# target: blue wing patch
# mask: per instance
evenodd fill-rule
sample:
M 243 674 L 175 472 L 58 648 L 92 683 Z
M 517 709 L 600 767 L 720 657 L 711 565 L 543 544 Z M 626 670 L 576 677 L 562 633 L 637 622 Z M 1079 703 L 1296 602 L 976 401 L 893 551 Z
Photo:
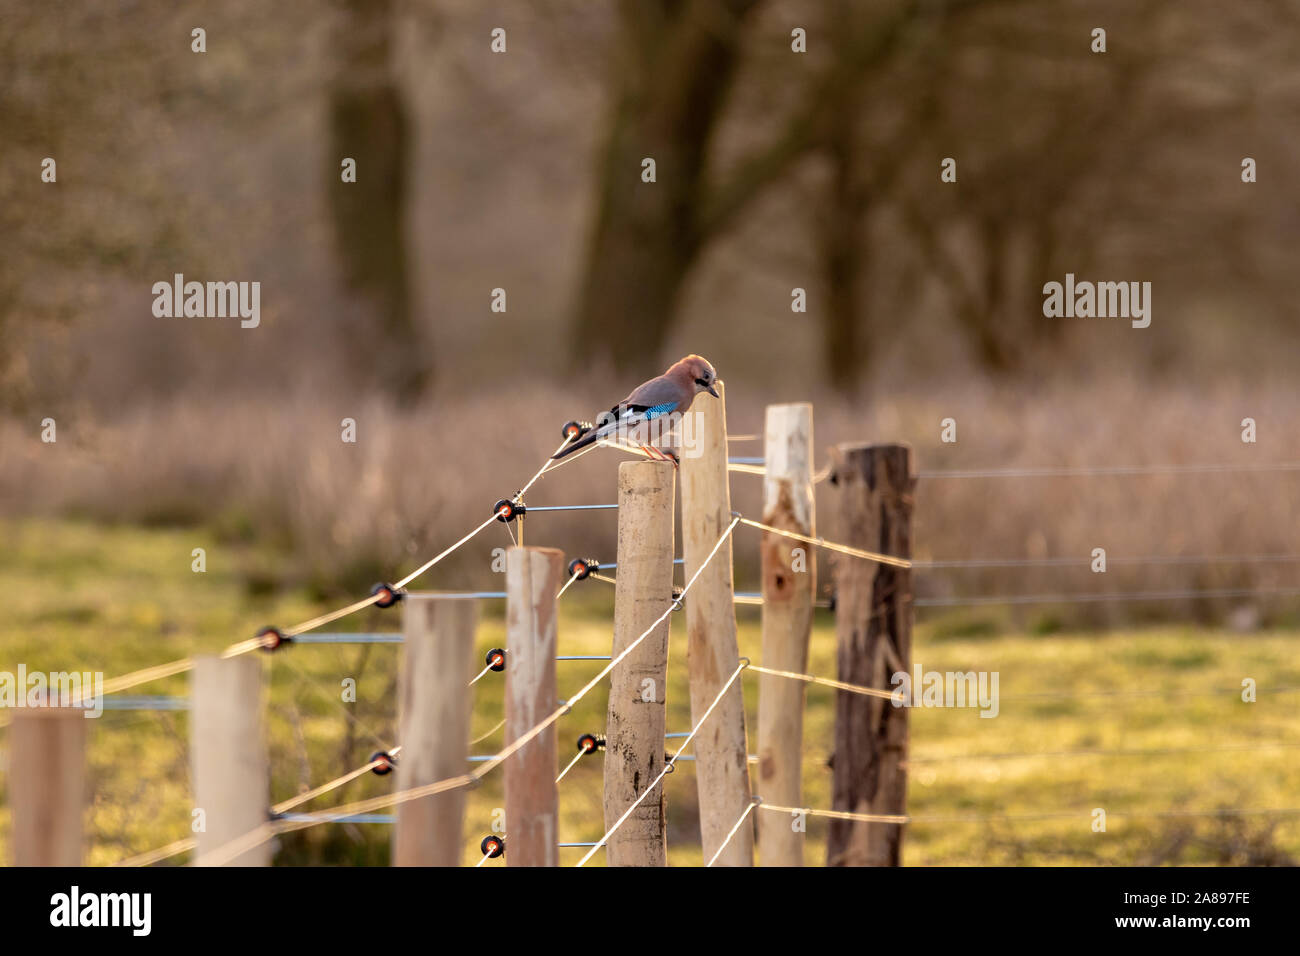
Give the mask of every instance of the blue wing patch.
M 671 413 L 677 406 L 678 402 L 669 402 L 652 406 L 645 410 L 645 416 L 646 420 L 651 420 Z

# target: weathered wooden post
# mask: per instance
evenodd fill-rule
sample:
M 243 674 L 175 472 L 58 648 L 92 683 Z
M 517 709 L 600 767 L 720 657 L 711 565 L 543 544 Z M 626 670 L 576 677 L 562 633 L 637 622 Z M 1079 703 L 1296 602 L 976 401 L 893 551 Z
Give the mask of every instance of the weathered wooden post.
M 9 729 L 8 791 L 12 813 L 11 831 L 15 866 L 81 866 L 85 793 L 86 710 L 77 707 L 43 708 L 22 707 L 15 710 Z
M 262 661 L 251 655 L 228 658 L 201 656 L 194 660 L 191 695 L 192 767 L 195 809 L 201 812 L 202 828 L 196 835 L 196 861 L 268 823 L 270 798 L 269 769 L 264 720 L 265 704 Z M 227 861 L 226 866 L 266 866 L 271 864 L 272 844 L 267 840 Z
M 671 462 L 637 461 L 620 464 L 618 483 L 619 508 L 613 656 L 619 655 L 663 614 L 672 602 L 675 470 Z M 611 672 L 604 767 L 604 815 L 607 828 L 613 825 L 661 772 L 665 763 L 665 699 L 669 622 L 666 618 Z M 610 866 L 666 866 L 665 793 L 660 785 L 659 792 L 646 798 L 607 842 L 607 861 Z
M 694 437 L 694 445 L 681 447 L 682 521 L 686 580 L 692 579 L 732 520 L 729 489 L 724 384 L 720 381 L 715 384 L 720 397 L 698 396 L 689 413 L 694 423 L 683 422 L 683 437 Z M 702 844 L 705 860 L 712 857 L 753 798 L 749 783 L 742 683 L 736 681 L 723 696 L 694 741 Z M 734 605 L 732 542 L 728 537 L 696 581 L 685 600 L 692 723 L 700 721 L 738 665 L 739 655 Z M 732 838 L 715 865 L 750 866 L 753 860 L 752 827 L 744 826 Z
M 762 664 L 767 668 L 806 673 L 816 587 L 815 550 L 810 544 L 764 531 L 762 546 Z M 766 411 L 765 437 L 764 524 L 809 536 L 816 535 L 812 475 L 812 406 L 808 404 L 770 405 Z M 760 673 L 758 709 L 758 794 L 770 803 L 792 807 L 802 807 L 801 773 L 803 761 L 802 736 L 806 683 Z M 781 814 L 763 813 L 758 814 L 759 856 L 764 866 L 802 866 L 804 833 L 794 827 L 791 819 Z
M 557 645 L 556 594 L 563 581 L 563 553 L 552 548 L 510 548 L 507 559 L 507 640 L 505 744 L 509 745 L 553 712 L 556 706 L 556 655 Z M 556 727 L 552 725 L 507 759 L 504 766 L 508 866 L 558 866 L 558 807 Z
M 894 691 L 889 677 L 896 672 L 910 672 L 913 609 L 911 571 L 855 557 L 838 555 L 834 565 L 839 680 Z M 837 695 L 831 807 L 835 810 L 875 814 L 905 814 L 908 710 L 887 700 L 839 691 Z M 909 445 L 839 446 L 830 481 L 839 488 L 847 545 L 910 560 L 915 481 Z M 827 863 L 834 866 L 901 865 L 902 825 L 831 819 L 828 835 Z
M 477 601 L 410 592 L 403 599 L 403 653 L 399 676 L 399 739 L 403 746 L 397 762 L 397 790 L 405 790 L 465 774 L 467 766 L 471 697 L 468 681 L 474 676 L 473 655 Z M 393 843 L 394 866 L 458 866 L 461 861 L 465 791 L 457 789 L 404 802 L 397 806 Z

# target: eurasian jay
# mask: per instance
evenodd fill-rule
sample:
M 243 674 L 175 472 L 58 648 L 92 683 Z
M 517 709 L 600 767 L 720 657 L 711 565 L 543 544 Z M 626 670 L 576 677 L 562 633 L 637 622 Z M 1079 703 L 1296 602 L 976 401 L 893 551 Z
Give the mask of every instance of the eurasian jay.
M 717 379 L 716 372 L 710 363 L 699 355 L 691 354 L 672 365 L 665 373 L 640 385 L 608 412 L 602 413 L 596 426 L 552 457 L 558 459 L 600 440 L 631 431 L 644 423 L 673 414 L 681 415 L 688 411 L 698 393 L 705 391 L 718 398 L 718 393 L 713 386 Z M 670 456 L 644 443 L 641 448 L 651 457 L 666 459 Z

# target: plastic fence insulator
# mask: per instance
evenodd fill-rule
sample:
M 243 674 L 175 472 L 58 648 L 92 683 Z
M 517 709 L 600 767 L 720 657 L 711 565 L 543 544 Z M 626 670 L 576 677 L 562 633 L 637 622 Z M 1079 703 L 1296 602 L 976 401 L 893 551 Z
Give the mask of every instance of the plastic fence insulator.
M 480 848 L 483 855 L 489 858 L 498 858 L 505 854 L 505 843 L 504 839 L 496 836 L 487 836 L 481 841 Z
M 403 592 L 388 584 L 382 582 L 374 585 L 370 593 L 378 598 L 374 605 L 379 608 L 390 608 L 403 598 Z
M 562 427 L 562 437 L 572 442 L 578 440 L 589 431 L 592 427 L 591 423 L 575 421 L 569 421 Z
M 498 521 L 508 523 L 525 514 L 527 509 L 523 502 L 519 502 L 502 498 L 494 505 L 493 510 Z
M 571 577 L 575 577 L 579 580 L 583 580 L 587 578 L 591 572 L 599 570 L 600 566 L 599 562 L 595 559 L 574 558 L 568 565 L 568 570 Z
M 274 651 L 284 644 L 289 642 L 291 638 L 286 636 L 276 627 L 269 626 L 263 628 L 257 632 L 256 637 L 260 639 L 262 649 L 270 651 Z
M 604 737 L 588 733 L 580 736 L 577 741 L 577 749 L 585 754 L 593 753 L 598 750 L 604 749 L 606 741 Z
M 389 775 L 394 769 L 397 762 L 397 758 L 388 752 L 380 751 L 371 755 L 370 762 L 377 764 L 372 769 L 373 773 L 379 776 Z
M 505 649 L 499 648 L 493 648 L 486 653 L 485 660 L 485 664 L 491 671 L 498 672 L 504 671 L 506 664 L 506 653 Z

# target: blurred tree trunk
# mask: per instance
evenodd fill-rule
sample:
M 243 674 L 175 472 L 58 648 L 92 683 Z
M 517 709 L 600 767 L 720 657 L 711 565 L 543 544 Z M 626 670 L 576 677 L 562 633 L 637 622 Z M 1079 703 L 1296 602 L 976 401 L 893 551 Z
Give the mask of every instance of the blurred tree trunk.
M 823 147 L 846 154 L 840 165 L 848 177 L 852 143 L 832 142 L 865 78 L 906 46 L 907 33 L 919 23 L 940 24 L 950 13 L 975 7 L 985 0 L 903 0 L 879 7 L 839 0 L 830 59 L 807 71 L 797 104 L 778 120 L 776 132 L 719 176 L 708 169 L 708 147 L 724 111 L 727 90 L 740 64 L 748 24 L 762 0 L 721 0 L 711 3 L 676 0 L 625 0 L 621 5 L 620 57 L 616 60 L 609 130 L 598 167 L 596 211 L 576 308 L 573 353 L 575 365 L 608 358 L 620 369 L 662 349 L 686 278 L 701 252 L 761 193 L 813 150 Z M 838 214 L 825 237 L 838 249 L 825 268 L 833 305 L 826 336 L 833 373 L 846 381 L 853 377 L 861 356 L 860 323 L 856 320 L 859 260 L 849 258 L 865 248 L 864 226 Z M 656 182 L 641 182 L 644 158 L 656 160 Z M 867 186 L 857 185 L 860 211 L 865 208 Z M 840 354 L 841 335 L 850 348 Z
M 833 387 L 844 389 L 855 385 L 865 370 L 867 362 L 862 293 L 870 253 L 866 219 L 873 192 L 886 189 L 900 165 L 903 151 L 897 147 L 884 151 L 865 142 L 861 111 L 866 93 L 864 76 L 851 74 L 833 90 L 833 119 L 826 127 L 822 151 L 830 165 L 825 193 L 814 226 L 826 296 L 825 309 L 820 308 L 824 362 Z M 837 63 L 852 64 L 857 56 L 855 50 L 867 28 L 867 12 L 857 0 L 827 0 L 832 24 L 829 40 Z M 929 115 L 934 90 L 929 88 L 912 109 L 908 125 L 915 128 L 921 115 Z M 909 140 L 906 126 L 896 133 L 896 139 Z
M 707 230 L 702 217 L 708 147 L 739 60 L 745 20 L 761 0 L 732 0 L 712 5 L 663 0 L 628 0 L 621 5 L 620 52 L 610 129 L 598 170 L 598 206 L 577 307 L 575 350 L 576 359 L 609 358 L 624 369 L 646 354 L 656 354 L 665 340 L 687 272 L 703 246 Z M 655 159 L 656 182 L 642 182 L 642 160 Z
M 329 94 L 330 143 L 325 182 L 341 268 L 347 287 L 361 295 L 373 308 L 374 328 L 354 331 L 346 340 L 367 342 L 349 355 L 349 363 L 368 358 L 367 377 L 402 404 L 416 400 L 429 382 L 431 371 L 428 346 L 412 314 L 404 223 L 410 138 L 406 102 L 392 75 L 391 48 L 394 14 L 393 0 L 342 0 L 340 18 L 334 37 L 336 67 Z M 356 159 L 356 183 L 340 181 L 342 159 Z
M 827 153 L 832 164 L 827 200 L 818 224 L 820 254 L 827 298 L 823 316 L 823 341 L 825 362 L 832 384 L 839 389 L 855 383 L 865 363 L 865 336 L 861 321 L 861 277 L 866 267 L 867 250 L 865 213 L 868 197 L 861 167 L 856 124 L 848 119 L 831 130 Z

